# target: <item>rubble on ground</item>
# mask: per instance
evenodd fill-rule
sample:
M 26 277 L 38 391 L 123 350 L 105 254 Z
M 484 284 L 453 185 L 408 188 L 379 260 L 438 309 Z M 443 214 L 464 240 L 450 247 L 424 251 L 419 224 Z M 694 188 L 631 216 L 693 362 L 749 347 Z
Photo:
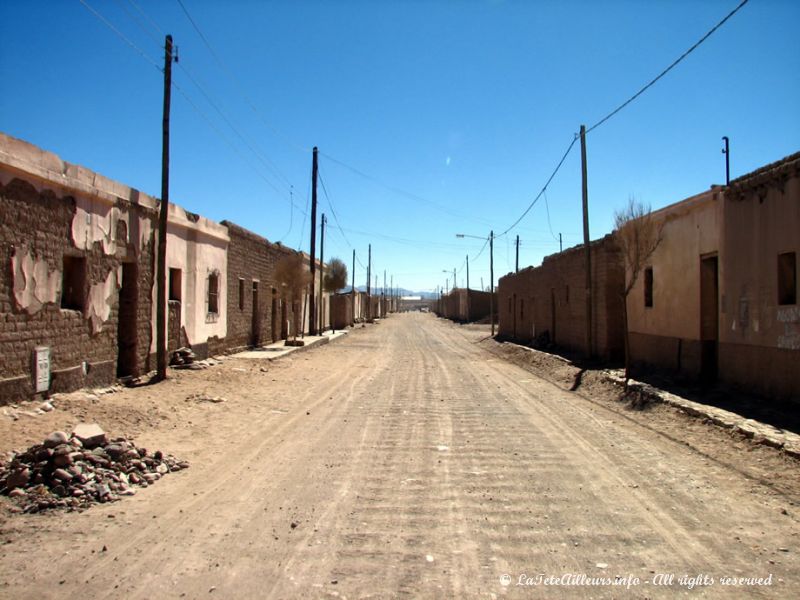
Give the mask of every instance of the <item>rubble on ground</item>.
M 20 453 L 12 453 L 0 466 L 0 493 L 13 499 L 22 512 L 33 513 L 52 508 L 83 509 L 95 503 L 104 503 L 119 500 L 122 496 L 135 495 L 135 487 L 147 487 L 168 473 L 188 468 L 190 464 L 160 451 L 151 452 L 134 444 L 132 440 L 120 437 L 109 440 L 107 434 L 96 424 L 81 424 L 76 426 L 71 434 L 60 431 L 52 432 L 42 442 Z
M 221 363 L 223 361 L 219 358 L 209 358 L 202 360 L 197 360 L 197 356 L 191 348 L 186 347 L 182 347 L 173 352 L 170 359 L 170 366 L 176 369 L 185 369 L 198 370 L 207 368 Z

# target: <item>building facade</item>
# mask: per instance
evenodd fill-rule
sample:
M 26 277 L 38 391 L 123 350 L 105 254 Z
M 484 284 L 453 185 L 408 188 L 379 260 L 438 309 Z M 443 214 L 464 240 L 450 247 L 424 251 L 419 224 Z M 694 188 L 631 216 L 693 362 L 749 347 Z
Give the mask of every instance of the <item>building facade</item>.
M 622 320 L 622 295 L 624 276 L 620 253 L 612 235 L 590 243 L 592 270 L 592 352 L 587 348 L 587 310 L 585 290 L 585 255 L 583 245 L 546 257 L 540 267 L 529 267 L 500 278 L 497 289 L 499 336 L 525 343 L 537 342 L 558 347 L 567 351 L 609 359 L 616 359 L 622 356 L 623 349 Z

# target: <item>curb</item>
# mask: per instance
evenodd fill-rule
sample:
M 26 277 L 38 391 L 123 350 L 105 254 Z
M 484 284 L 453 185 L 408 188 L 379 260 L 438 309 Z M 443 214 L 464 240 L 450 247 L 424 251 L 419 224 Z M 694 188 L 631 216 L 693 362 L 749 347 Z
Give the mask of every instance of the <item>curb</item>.
M 793 458 L 800 459 L 800 435 L 770 425 L 746 418 L 736 413 L 696 402 L 665 391 L 644 383 L 631 379 L 628 384 L 628 388 L 640 394 L 650 400 L 672 406 L 690 416 L 703 419 L 719 427 L 732 430 L 751 440 L 757 444 L 766 445 L 782 451 Z M 620 387 L 624 387 L 625 377 L 604 369 L 601 373 L 606 381 Z
M 703 419 L 716 426 L 734 431 L 755 443 L 772 447 L 795 459 L 800 459 L 800 435 L 751 419 L 746 418 L 736 413 L 693 401 L 657 388 L 653 386 L 630 378 L 628 388 L 640 394 L 648 400 L 669 405 L 692 417 Z M 607 382 L 624 389 L 625 377 L 607 369 L 597 370 Z M 573 362 L 560 356 L 538 350 L 512 342 L 504 341 L 503 343 L 534 353 L 542 354 L 578 368 Z

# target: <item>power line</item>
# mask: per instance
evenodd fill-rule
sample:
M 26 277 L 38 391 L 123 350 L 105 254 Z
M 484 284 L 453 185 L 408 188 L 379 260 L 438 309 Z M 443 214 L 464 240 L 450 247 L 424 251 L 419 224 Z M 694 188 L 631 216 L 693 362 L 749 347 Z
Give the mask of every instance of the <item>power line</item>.
M 283 179 L 287 186 L 293 185 L 278 169 L 274 164 L 263 156 L 245 137 L 219 107 L 210 96 L 210 95 L 200 83 L 184 65 L 183 63 L 177 63 L 181 69 L 198 89 L 208 102 L 236 135 L 259 160 L 270 171 L 278 177 Z M 283 192 L 274 185 L 270 184 L 279 195 L 283 195 Z
M 164 37 L 165 33 L 164 32 L 153 19 L 148 16 L 134 0 L 127 0 L 142 16 L 150 25 L 156 32 L 159 36 Z
M 524 218 L 537 202 L 543 194 L 558 172 L 578 139 L 578 135 L 576 133 L 571 142 L 553 171 L 545 183 L 541 190 L 517 220 L 508 228 L 496 237 L 501 237 L 505 235 L 517 226 L 520 221 Z
M 135 44 L 110 22 L 84 0 L 78 0 L 81 4 L 112 31 L 130 47 L 144 58 L 148 62 L 156 68 L 159 72 L 163 71 L 161 66 L 145 52 Z
M 490 224 L 490 222 L 484 219 L 467 215 L 451 209 L 445 206 L 423 197 L 385 183 L 381 180 L 358 169 L 326 153 L 320 151 L 321 154 L 331 161 L 342 167 L 363 178 L 372 182 L 380 187 L 399 195 L 407 198 L 430 206 L 444 213 L 457 218 L 468 219 Z
M 275 136 L 282 139 L 282 141 L 294 149 L 303 153 L 307 153 L 310 149 L 297 144 L 264 119 L 262 115 L 256 106 L 245 92 L 244 87 L 241 82 L 224 62 L 212 46 L 210 42 L 200 29 L 197 23 L 188 11 L 182 0 L 177 0 L 178 3 L 192 26 L 208 50 L 219 66 L 236 86 L 238 92 L 265 127 L 272 131 Z
M 552 229 L 550 217 L 549 206 L 547 195 L 545 190 L 544 195 L 548 228 L 551 235 L 556 242 L 559 239 L 555 235 Z
M 742 0 L 739 5 L 730 12 L 701 38 L 678 58 L 637 92 L 608 114 L 586 130 L 587 134 L 604 123 L 623 109 L 637 98 L 664 76 L 699 46 L 735 14 L 750 0 Z
M 338 217 L 330 199 L 324 180 L 322 175 L 321 168 L 318 169 L 318 174 L 322 189 L 329 207 L 334 217 L 335 222 L 348 246 L 352 247 L 344 232 L 341 227 Z
M 265 183 L 280 195 L 281 191 L 245 158 L 236 146 L 231 142 L 213 122 L 197 105 L 191 98 L 173 79 L 171 84 L 183 97 L 188 103 L 209 126 L 215 134 L 219 136 Z M 79 0 L 80 3 L 130 47 L 156 68 L 161 73 L 163 68 L 145 52 L 127 37 L 106 18 L 84 0 Z M 188 76 L 220 114 L 225 118 L 197 81 L 184 69 Z M 237 130 L 225 119 L 234 131 Z M 258 154 L 250 148 L 257 157 Z

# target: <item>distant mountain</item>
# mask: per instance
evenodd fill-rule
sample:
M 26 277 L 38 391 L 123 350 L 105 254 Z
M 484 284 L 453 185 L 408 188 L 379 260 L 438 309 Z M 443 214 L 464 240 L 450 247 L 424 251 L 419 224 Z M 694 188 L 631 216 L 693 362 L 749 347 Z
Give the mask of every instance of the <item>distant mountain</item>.
M 403 296 L 419 296 L 424 299 L 432 299 L 437 297 L 436 292 L 426 292 L 414 291 L 404 288 L 397 288 L 396 292 Z M 365 292 L 367 287 L 362 285 L 360 286 L 356 286 L 356 290 L 360 292 Z M 379 285 L 377 289 L 373 288 L 370 290 L 372 294 L 380 294 L 381 290 Z M 351 291 L 351 287 L 349 286 L 342 290 L 342 293 L 347 293 Z

